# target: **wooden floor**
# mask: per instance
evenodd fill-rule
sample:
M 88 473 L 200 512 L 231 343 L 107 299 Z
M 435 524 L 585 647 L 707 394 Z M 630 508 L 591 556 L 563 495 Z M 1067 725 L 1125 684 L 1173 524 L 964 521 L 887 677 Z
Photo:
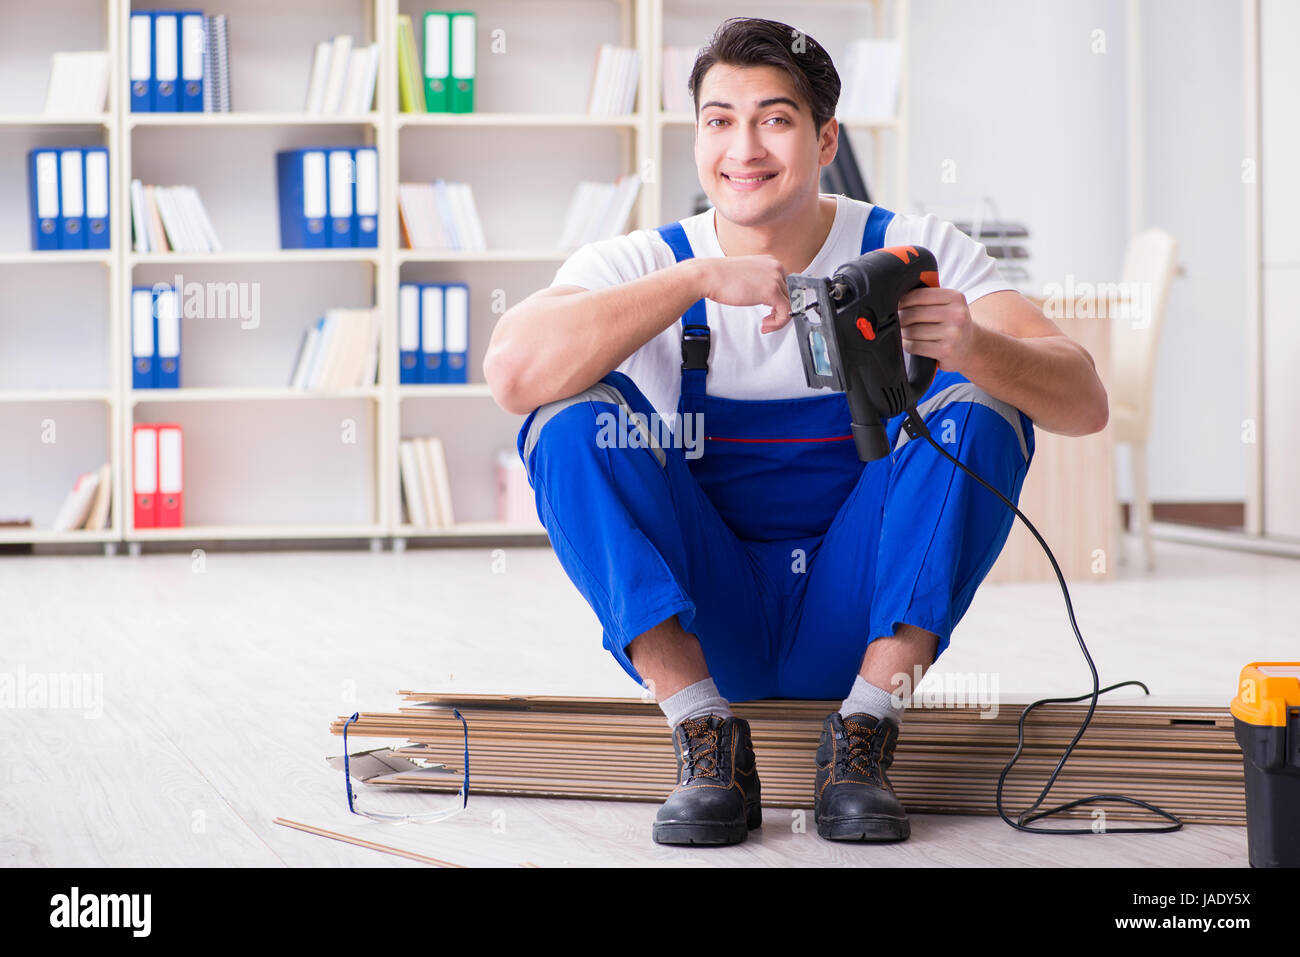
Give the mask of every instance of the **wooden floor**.
M 635 696 L 639 690 L 601 648 L 598 623 L 546 547 L 405 551 L 206 552 L 200 571 L 188 550 L 130 557 L 41 556 L 0 558 L 0 674 L 88 673 L 102 678 L 102 714 L 92 717 L 73 709 L 15 707 L 0 709 L 0 865 L 425 866 L 275 825 L 279 816 L 468 865 L 621 865 L 814 864 L 896 866 L 1246 866 L 1246 829 L 1198 826 L 1168 835 L 1041 836 L 1018 833 L 996 817 L 914 816 L 911 840 L 888 846 L 847 846 L 819 840 L 808 811 L 802 823 L 790 809 L 766 809 L 764 827 L 741 846 L 722 849 L 663 849 L 649 840 L 656 805 L 471 797 L 468 811 L 439 825 L 391 827 L 348 814 L 342 775 L 326 767 L 325 756 L 341 754 L 341 741 L 327 732 L 331 718 L 357 710 L 393 711 L 398 690 Z M 1125 569 L 1114 582 L 1073 584 L 1070 595 L 1103 684 L 1140 677 L 1157 693 L 1228 703 L 1241 665 L 1253 660 L 1294 659 L 1300 561 L 1158 541 L 1154 574 Z M 1091 683 L 1055 584 L 989 584 L 981 589 L 936 669 L 997 672 L 1002 694 L 1082 694 Z M 387 808 L 424 806 L 430 795 L 363 792 L 360 799 Z M 399 742 L 359 739 L 352 750 Z

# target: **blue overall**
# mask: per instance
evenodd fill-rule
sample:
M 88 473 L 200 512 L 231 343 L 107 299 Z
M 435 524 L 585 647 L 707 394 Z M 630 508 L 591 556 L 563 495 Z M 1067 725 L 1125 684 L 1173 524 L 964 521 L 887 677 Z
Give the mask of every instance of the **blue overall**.
M 709 326 L 703 299 L 681 318 L 684 356 L 676 436 L 646 426 L 655 410 L 630 377 L 616 370 L 582 393 L 538 407 L 525 420 L 516 443 L 535 493 L 538 513 L 559 560 L 602 624 L 604 645 L 633 679 L 641 681 L 625 650 L 635 638 L 676 614 L 681 628 L 697 637 L 720 694 L 733 701 L 768 698 L 836 699 L 848 694 L 869 643 L 905 622 L 938 635 L 937 658 L 1002 548 L 1015 516 L 1003 503 L 937 452 L 925 439 L 909 439 L 899 415 L 886 424 L 892 454 L 864 465 L 856 455 L 847 400 L 839 391 L 790 399 L 742 401 L 707 394 Z M 936 442 L 1017 503 L 1035 444 L 1031 419 L 954 372 L 938 371 L 918 407 Z M 892 213 L 873 206 L 862 239 L 862 253 L 880 248 Z M 680 222 L 658 228 L 679 262 L 693 255 Z M 683 438 L 685 415 L 703 415 L 703 455 L 697 455 Z

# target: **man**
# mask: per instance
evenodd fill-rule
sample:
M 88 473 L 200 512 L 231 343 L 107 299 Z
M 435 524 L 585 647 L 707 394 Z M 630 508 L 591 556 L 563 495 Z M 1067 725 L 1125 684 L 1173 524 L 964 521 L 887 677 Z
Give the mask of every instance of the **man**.
M 887 425 L 892 454 L 864 466 L 856 457 L 844 395 L 806 387 L 785 285 L 790 273 L 824 275 L 869 249 L 918 244 L 936 253 L 941 288 L 913 290 L 899 302 L 904 350 L 938 360 L 938 371 L 917 410 L 948 451 L 1015 502 L 1033 455 L 1033 427 L 1079 436 L 1104 428 L 1108 401 L 1089 355 L 1001 278 L 983 247 L 932 216 L 908 216 L 819 191 L 820 171 L 836 155 L 839 79 L 827 53 L 811 38 L 775 21 L 738 17 L 723 24 L 696 61 L 689 84 L 697 112 L 695 156 L 700 181 L 714 208 L 682 221 L 587 245 L 565 261 L 552 283 L 506 312 L 495 330 L 484 361 L 485 378 L 502 409 L 527 417 L 518 442 L 547 532 L 562 564 L 604 625 L 604 644 L 628 673 L 653 689 L 674 735 L 680 781 L 658 813 L 652 835 L 660 843 L 736 843 L 761 822 L 759 779 L 747 722 L 732 715 L 728 701 L 776 697 L 844 700 L 824 722 L 815 778 L 815 816 L 822 838 L 896 841 L 910 836 L 907 816 L 886 778 L 902 722 L 893 679 L 934 663 L 1005 542 L 1014 514 L 923 440 L 909 441 L 898 416 Z M 645 427 L 653 414 L 676 417 L 674 433 Z

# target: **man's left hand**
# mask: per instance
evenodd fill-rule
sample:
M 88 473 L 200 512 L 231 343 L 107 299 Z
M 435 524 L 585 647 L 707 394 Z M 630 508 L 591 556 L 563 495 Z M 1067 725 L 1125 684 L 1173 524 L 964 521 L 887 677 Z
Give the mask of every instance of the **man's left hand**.
M 966 364 L 976 348 L 978 328 L 972 317 L 964 294 L 956 290 L 926 287 L 913 290 L 899 299 L 899 318 L 903 347 L 909 354 L 937 359 L 939 371 L 960 371 Z

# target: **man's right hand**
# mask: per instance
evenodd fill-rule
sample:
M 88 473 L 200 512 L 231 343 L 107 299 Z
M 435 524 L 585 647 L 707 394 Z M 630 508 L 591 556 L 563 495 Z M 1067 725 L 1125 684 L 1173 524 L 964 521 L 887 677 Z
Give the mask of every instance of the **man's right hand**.
M 742 307 L 760 305 L 768 306 L 771 311 L 764 317 L 760 328 L 763 333 L 776 331 L 788 324 L 791 318 L 787 286 L 787 276 L 783 264 L 772 255 L 760 255 L 712 257 L 697 260 L 704 265 L 705 298 L 722 304 Z

